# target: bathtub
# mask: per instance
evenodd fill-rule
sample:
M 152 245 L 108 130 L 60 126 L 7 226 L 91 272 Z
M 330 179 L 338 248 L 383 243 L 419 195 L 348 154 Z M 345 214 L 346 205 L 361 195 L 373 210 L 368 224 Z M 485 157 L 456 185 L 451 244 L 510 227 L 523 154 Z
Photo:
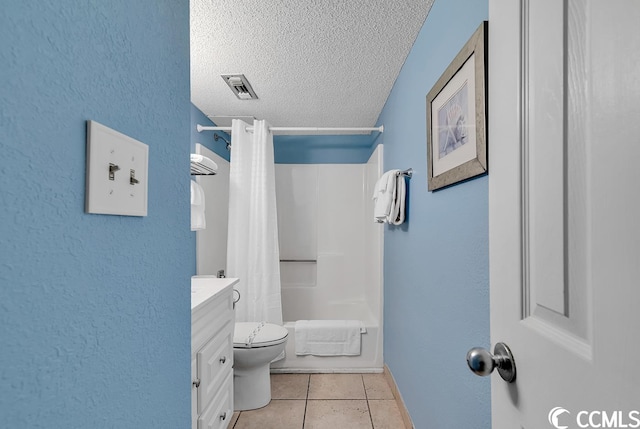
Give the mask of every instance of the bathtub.
M 373 221 L 374 202 L 371 197 L 377 181 L 383 172 L 383 145 L 379 144 L 366 164 L 276 164 L 276 184 L 279 213 L 278 229 L 281 257 L 280 270 L 283 320 L 288 333 L 285 358 L 270 365 L 273 372 L 335 373 L 340 372 L 382 372 L 383 368 L 383 247 L 384 229 L 382 225 Z M 361 320 L 368 331 L 361 336 L 361 354 L 357 356 L 295 356 L 295 324 L 296 320 Z
M 271 364 L 271 372 L 278 373 L 381 373 L 383 369 L 382 340 L 382 331 L 379 321 L 374 318 L 372 313 L 365 302 L 332 302 L 327 315 L 323 320 L 344 319 L 360 320 L 364 322 L 367 332 L 361 336 L 361 356 L 355 356 L 295 356 L 295 321 L 287 321 L 283 324 L 288 331 L 288 338 L 285 350 L 285 358 Z

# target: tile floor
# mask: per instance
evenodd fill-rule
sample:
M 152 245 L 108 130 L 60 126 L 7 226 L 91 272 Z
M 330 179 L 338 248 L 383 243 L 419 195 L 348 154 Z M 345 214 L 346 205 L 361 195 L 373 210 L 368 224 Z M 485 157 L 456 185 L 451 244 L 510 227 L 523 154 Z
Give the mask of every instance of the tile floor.
M 262 409 L 234 413 L 233 419 L 229 428 L 238 429 L 405 429 L 402 418 L 390 388 L 382 374 L 271 374 L 272 402 Z

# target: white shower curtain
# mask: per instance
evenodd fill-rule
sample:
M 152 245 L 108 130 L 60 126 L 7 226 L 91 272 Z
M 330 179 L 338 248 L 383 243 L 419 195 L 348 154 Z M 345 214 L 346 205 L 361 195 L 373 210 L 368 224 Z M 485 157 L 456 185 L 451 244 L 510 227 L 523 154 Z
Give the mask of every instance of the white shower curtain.
M 265 120 L 253 122 L 254 131 L 249 133 L 246 129 L 250 124 L 234 119 L 232 125 L 232 135 L 230 173 L 228 239 L 227 254 L 227 276 L 240 278 L 240 283 L 236 287 L 242 295 L 236 306 L 236 322 L 263 321 L 282 325 L 282 311 L 278 236 L 276 202 L 273 137 Z

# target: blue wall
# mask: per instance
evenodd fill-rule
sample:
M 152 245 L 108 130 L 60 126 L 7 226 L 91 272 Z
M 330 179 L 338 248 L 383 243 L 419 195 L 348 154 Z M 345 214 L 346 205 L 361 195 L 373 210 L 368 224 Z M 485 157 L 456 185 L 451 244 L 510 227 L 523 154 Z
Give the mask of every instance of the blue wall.
M 489 347 L 488 210 L 488 182 L 485 176 L 432 193 L 427 192 L 426 155 L 426 95 L 454 57 L 488 14 L 488 2 L 483 0 L 436 1 L 403 67 L 379 119 L 386 128 L 381 140 L 385 147 L 385 169 L 413 167 L 414 174 L 410 182 L 408 223 L 400 227 L 386 227 L 384 272 L 385 288 L 384 322 L 385 360 L 391 371 L 417 428 L 490 428 L 490 379 L 473 376 L 466 366 L 465 357 L 467 350 L 474 346 Z
M 189 0 L 120 0 L 100 1 L 44 0 L 4 2 L 0 16 L 0 179 L 1 192 L 0 231 L 2 254 L 0 262 L 0 408 L 2 428 L 185 428 L 190 426 L 190 277 L 195 271 L 195 239 L 189 224 Z M 86 120 L 93 119 L 149 145 L 148 217 L 130 217 L 84 214 Z
M 274 155 L 276 163 L 289 164 L 337 164 L 344 163 L 349 164 L 366 163 L 370 157 L 372 141 L 378 137 L 380 133 L 373 133 L 369 135 L 275 135 L 274 140 Z

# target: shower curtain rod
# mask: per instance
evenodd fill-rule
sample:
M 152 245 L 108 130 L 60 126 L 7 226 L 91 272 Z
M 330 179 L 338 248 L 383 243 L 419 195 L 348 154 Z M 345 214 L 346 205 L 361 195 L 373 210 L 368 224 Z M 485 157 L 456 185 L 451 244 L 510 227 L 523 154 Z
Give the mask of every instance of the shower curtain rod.
M 348 128 L 333 128 L 311 127 L 270 127 L 270 131 L 275 132 L 281 131 L 282 132 L 303 132 L 340 131 L 357 131 L 361 132 L 370 131 L 368 132 L 376 131 L 382 133 L 384 130 L 384 126 L 382 125 L 378 127 L 370 127 L 360 128 L 356 127 Z M 196 127 L 198 132 L 207 131 L 231 131 L 233 127 L 203 126 L 198 123 Z M 253 126 L 247 127 L 247 131 L 253 131 Z

